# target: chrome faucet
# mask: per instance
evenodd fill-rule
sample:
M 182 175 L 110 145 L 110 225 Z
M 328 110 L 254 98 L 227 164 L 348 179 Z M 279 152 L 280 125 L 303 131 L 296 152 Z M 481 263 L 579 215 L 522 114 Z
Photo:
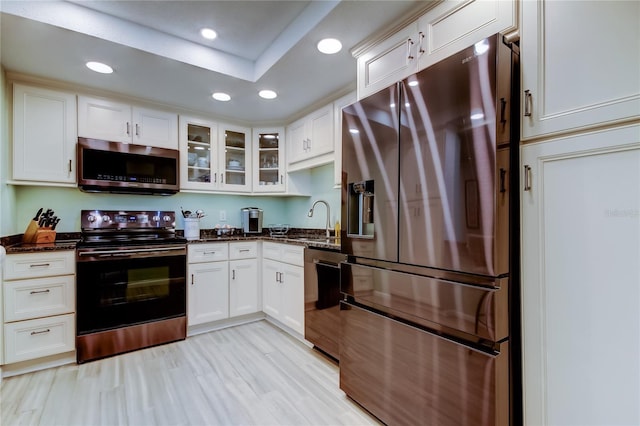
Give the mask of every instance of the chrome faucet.
M 307 217 L 313 217 L 313 214 L 315 206 L 319 203 L 323 203 L 326 207 L 327 211 L 326 230 L 326 236 L 328 240 L 330 237 L 330 207 L 328 203 L 326 201 L 322 200 L 318 200 L 313 203 L 313 204 L 307 215 L 309 216 Z

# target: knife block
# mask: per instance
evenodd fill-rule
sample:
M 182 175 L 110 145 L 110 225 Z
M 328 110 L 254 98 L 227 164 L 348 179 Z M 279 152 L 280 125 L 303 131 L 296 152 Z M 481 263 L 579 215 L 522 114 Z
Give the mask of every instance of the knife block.
M 47 243 L 51 243 L 55 242 L 56 236 L 56 232 L 57 231 L 45 228 L 41 228 L 36 231 L 35 236 L 35 241 L 32 241 L 38 244 Z

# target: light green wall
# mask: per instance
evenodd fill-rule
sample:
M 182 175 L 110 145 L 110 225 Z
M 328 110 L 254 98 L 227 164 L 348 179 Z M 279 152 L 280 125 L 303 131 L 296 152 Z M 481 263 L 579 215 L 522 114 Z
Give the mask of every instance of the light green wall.
M 332 163 L 327 165 L 315 168 L 311 170 L 311 192 L 312 196 L 308 198 L 292 198 L 287 200 L 287 212 L 286 217 L 289 224 L 294 227 L 305 228 L 324 228 L 326 223 L 326 210 L 324 205 L 317 205 L 312 218 L 307 217 L 307 213 L 315 201 L 320 199 L 328 202 L 330 206 L 330 222 L 332 230 L 336 220 L 340 219 L 340 190 L 334 188 L 334 165 Z
M 307 212 L 315 200 L 322 199 L 331 204 L 331 228 L 339 216 L 340 198 L 340 191 L 333 188 L 333 164 L 312 169 L 311 173 L 312 197 L 243 196 L 233 195 L 181 193 L 171 196 L 141 196 L 118 194 L 84 193 L 74 188 L 67 188 L 24 186 L 15 186 L 15 208 L 9 210 L 16 218 L 14 227 L 3 228 L 2 235 L 9 235 L 22 233 L 35 213 L 40 208 L 50 208 L 62 219 L 57 229 L 60 232 L 78 232 L 80 228 L 80 211 L 84 209 L 99 209 L 124 210 L 128 209 L 171 210 L 178 212 L 182 209 L 194 211 L 201 209 L 207 214 L 201 221 L 201 228 L 213 228 L 217 224 L 227 224 L 239 227 L 241 223 L 240 209 L 244 207 L 257 207 L 264 210 L 264 225 L 286 223 L 298 228 L 325 228 L 326 213 L 325 206 L 317 205 L 313 218 L 307 218 Z M 179 230 L 184 228 L 183 220 L 178 219 L 176 225 Z M 220 221 L 220 211 L 226 212 L 227 221 Z

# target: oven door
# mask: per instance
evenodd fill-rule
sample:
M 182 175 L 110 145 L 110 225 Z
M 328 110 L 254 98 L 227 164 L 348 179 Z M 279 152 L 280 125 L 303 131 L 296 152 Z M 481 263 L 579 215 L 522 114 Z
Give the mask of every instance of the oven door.
M 167 247 L 114 249 L 108 250 L 77 250 L 77 336 L 160 320 L 186 316 L 186 250 L 184 245 Z

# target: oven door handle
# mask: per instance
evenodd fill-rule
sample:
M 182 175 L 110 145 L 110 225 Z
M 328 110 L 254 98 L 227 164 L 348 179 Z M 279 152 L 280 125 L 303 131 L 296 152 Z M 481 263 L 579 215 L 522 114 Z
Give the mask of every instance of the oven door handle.
M 79 257 L 86 256 L 111 257 L 126 257 L 133 256 L 137 254 L 143 254 L 156 253 L 154 254 L 168 253 L 172 251 L 183 251 L 185 247 L 179 246 L 181 247 L 164 247 L 160 249 L 159 248 L 137 249 L 131 249 L 129 250 L 125 249 L 113 250 L 95 251 L 91 251 L 85 252 L 81 251 L 77 252 Z

